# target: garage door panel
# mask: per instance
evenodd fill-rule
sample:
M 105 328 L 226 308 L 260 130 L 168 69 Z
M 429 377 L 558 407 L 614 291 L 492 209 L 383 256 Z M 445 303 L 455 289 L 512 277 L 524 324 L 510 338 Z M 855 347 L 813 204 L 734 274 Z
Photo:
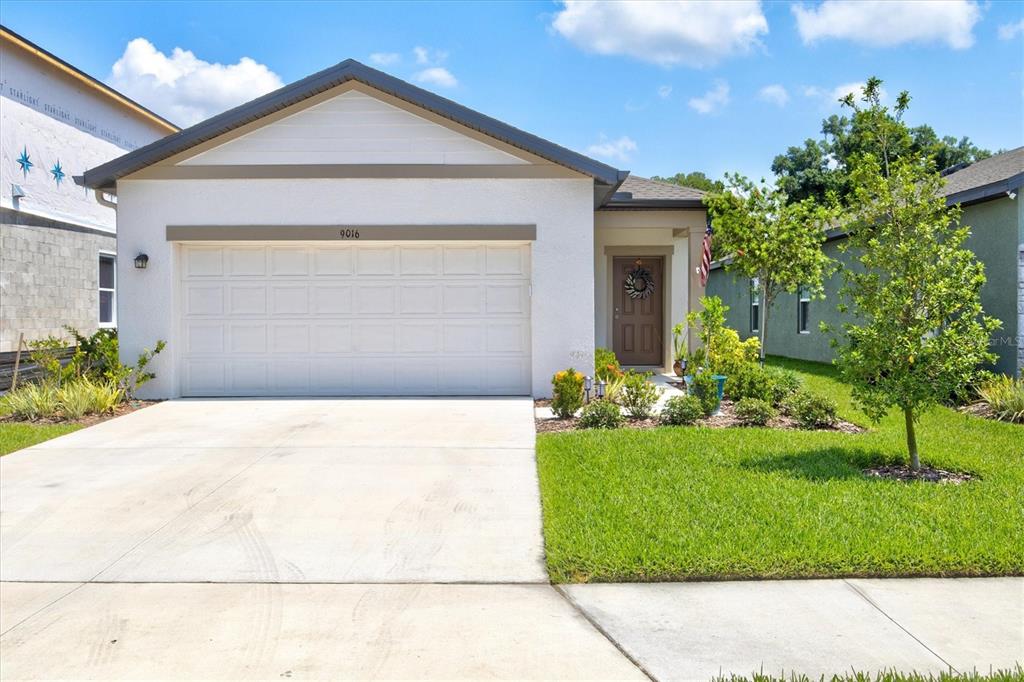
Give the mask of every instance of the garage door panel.
M 514 275 L 525 276 L 529 274 L 529 251 L 515 246 L 507 247 L 487 246 L 486 251 L 486 275 Z
M 330 324 L 317 322 L 314 326 L 313 336 L 314 340 L 314 353 L 320 354 L 341 353 L 351 353 L 353 349 L 351 324 L 345 323 Z
M 268 391 L 268 361 L 262 360 L 233 359 L 228 366 L 228 381 L 227 390 L 229 394 L 240 395 L 264 394 Z
M 440 247 L 429 247 L 415 246 L 413 247 L 399 247 L 399 274 L 403 276 L 424 275 L 434 276 L 440 273 Z
M 346 315 L 352 312 L 353 286 L 341 285 L 318 284 L 312 291 L 313 307 L 313 312 L 318 315 Z
M 482 275 L 483 247 L 445 246 L 443 254 L 443 275 Z
M 267 353 L 267 324 L 262 322 L 253 323 L 232 323 L 229 327 L 229 340 L 228 347 L 232 353 Z
M 267 311 L 267 301 L 268 293 L 266 285 L 255 283 L 243 285 L 230 285 L 228 292 L 228 313 L 233 316 L 242 315 L 265 315 Z
M 376 284 L 378 285 L 360 286 L 355 289 L 355 309 L 357 313 L 364 315 L 376 315 L 391 314 L 395 312 L 396 285 L 391 284 Z
M 186 308 L 190 316 L 221 315 L 225 312 L 224 301 L 224 287 L 220 284 L 190 284 L 186 286 L 184 294 Z
M 351 275 L 354 271 L 353 249 L 349 248 L 316 248 L 313 253 L 314 275 L 319 276 L 328 276 Z
M 298 276 L 304 276 L 309 274 L 310 249 L 304 248 L 280 247 L 270 247 L 270 253 L 271 275 L 275 277 Z
M 273 354 L 281 354 L 298 353 L 305 354 L 309 352 L 310 346 L 309 338 L 310 334 L 309 324 L 274 323 L 271 327 L 269 352 Z
M 474 315 L 483 311 L 483 286 L 476 284 L 452 284 L 442 286 L 442 313 L 452 315 L 460 314 L 467 315 Z
M 440 311 L 440 302 L 441 294 L 439 286 L 434 283 L 422 283 L 399 286 L 399 301 L 398 312 L 403 315 L 437 315 Z
M 263 277 L 266 273 L 266 249 L 262 247 L 236 247 L 228 250 L 228 274 L 233 277 Z
M 191 354 L 216 354 L 225 352 L 225 324 L 218 322 L 212 322 L 208 323 L 189 321 L 186 323 L 184 337 L 186 344 L 185 352 Z
M 358 244 L 330 245 L 296 244 L 182 245 L 180 268 L 182 351 L 179 359 L 184 395 L 494 395 L 530 393 L 529 246 L 520 244 Z
M 293 285 L 274 285 L 271 289 L 271 314 L 276 317 L 283 316 L 306 316 L 309 311 L 309 287 L 304 284 L 297 284 Z
M 394 247 L 361 247 L 356 249 L 357 274 L 369 276 L 378 275 L 395 275 L 395 266 L 396 254 Z

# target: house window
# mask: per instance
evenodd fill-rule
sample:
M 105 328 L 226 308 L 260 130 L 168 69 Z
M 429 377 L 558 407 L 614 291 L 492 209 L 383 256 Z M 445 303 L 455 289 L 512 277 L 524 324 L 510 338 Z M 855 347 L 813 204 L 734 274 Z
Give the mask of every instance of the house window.
M 798 329 L 799 334 L 809 334 L 809 310 L 811 299 L 810 292 L 807 287 L 801 286 L 798 289 L 797 301 L 798 305 L 797 313 Z
M 116 258 L 115 254 L 99 253 L 99 264 L 98 288 L 99 296 L 99 327 L 114 327 L 116 323 Z
M 761 292 L 758 278 L 753 278 L 750 283 L 750 329 L 752 333 L 758 333 L 760 330 L 760 316 Z

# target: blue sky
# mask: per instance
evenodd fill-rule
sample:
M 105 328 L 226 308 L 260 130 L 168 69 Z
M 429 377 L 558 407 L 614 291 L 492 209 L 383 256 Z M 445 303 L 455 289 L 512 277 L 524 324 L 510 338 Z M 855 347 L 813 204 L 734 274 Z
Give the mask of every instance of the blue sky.
M 1024 2 L 873 4 L 829 0 L 824 3 L 726 3 L 699 5 L 532 2 L 372 4 L 243 2 L 81 3 L 3 1 L 3 24 L 179 123 L 189 123 L 350 57 L 363 61 L 531 132 L 642 175 L 702 170 L 714 177 L 733 170 L 756 176 L 767 174 L 774 155 L 819 133 L 821 119 L 837 110 L 835 91 L 877 74 L 891 94 L 907 88 L 914 98 L 908 122 L 931 124 L 939 134 L 966 135 L 984 148 L 1012 148 L 1024 144 Z

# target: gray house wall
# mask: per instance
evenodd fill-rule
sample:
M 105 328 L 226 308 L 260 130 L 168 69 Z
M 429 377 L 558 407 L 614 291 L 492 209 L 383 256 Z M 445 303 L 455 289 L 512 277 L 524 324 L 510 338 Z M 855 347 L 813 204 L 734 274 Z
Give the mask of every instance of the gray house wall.
M 51 335 L 68 338 L 62 326 L 71 325 L 86 334 L 98 329 L 99 309 L 98 275 L 100 251 L 115 252 L 117 239 L 113 235 L 42 224 L 32 225 L 14 224 L 13 210 L 5 209 L 0 229 L 0 350 L 15 350 L 20 332 L 28 343 Z
M 1005 197 L 964 207 L 962 221 L 973 229 L 966 244 L 985 265 L 987 281 L 982 290 L 982 305 L 987 314 L 1002 321 L 1002 328 L 991 335 L 992 350 L 999 356 L 993 370 L 1013 375 L 1024 368 L 1024 349 L 1020 341 L 1024 333 L 1024 220 L 1023 201 Z M 826 253 L 839 262 L 840 267 L 825 284 L 825 298 L 812 300 L 810 307 L 809 334 L 799 334 L 797 327 L 797 298 L 795 294 L 781 294 L 772 306 L 768 325 L 767 354 L 830 363 L 834 356 L 828 336 L 818 329 L 822 320 L 837 329 L 852 317 L 838 313 L 839 293 L 843 280 L 842 271 L 851 261 L 848 255 L 840 253 L 838 247 L 841 240 L 832 240 L 825 245 Z M 754 335 L 750 322 L 750 280 L 735 277 L 720 267 L 712 270 L 707 287 L 707 295 L 717 295 L 728 305 L 727 322 L 745 338 Z

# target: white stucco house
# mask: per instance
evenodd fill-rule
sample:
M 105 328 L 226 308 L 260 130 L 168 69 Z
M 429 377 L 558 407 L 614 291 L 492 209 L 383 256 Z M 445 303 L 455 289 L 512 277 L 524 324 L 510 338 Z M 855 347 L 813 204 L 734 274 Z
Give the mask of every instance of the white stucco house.
M 681 320 L 702 293 L 697 268 L 706 219 L 699 191 L 640 178 L 527 133 L 359 63 L 349 60 L 87 171 L 79 182 L 117 196 L 119 334 L 126 361 L 161 338 L 169 344 L 154 366 L 157 378 L 144 387 L 147 396 L 426 395 L 549 395 L 551 374 L 570 365 L 591 374 L 595 345 L 613 348 L 625 364 L 662 369 L 671 365 L 671 324 Z M 144 270 L 132 262 L 142 253 L 149 258 Z

